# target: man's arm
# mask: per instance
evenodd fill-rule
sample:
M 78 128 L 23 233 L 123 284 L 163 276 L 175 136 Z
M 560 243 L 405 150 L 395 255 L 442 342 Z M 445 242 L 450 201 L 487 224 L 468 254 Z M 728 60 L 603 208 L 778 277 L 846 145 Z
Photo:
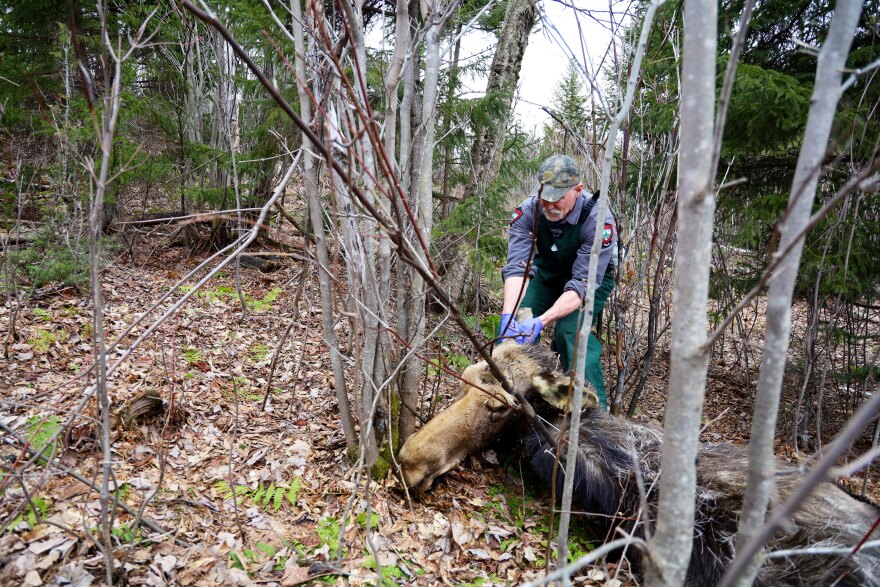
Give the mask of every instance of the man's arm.
M 526 286 L 529 278 L 535 275 L 535 267 L 531 264 L 528 276 L 525 271 L 530 255 L 534 258 L 534 253 L 532 239 L 532 231 L 534 223 L 535 203 L 529 199 L 521 204 L 514 212 L 510 225 L 508 235 L 508 253 L 506 263 L 502 270 L 502 278 L 504 282 L 502 314 L 513 313 L 525 291 L 524 282 Z
M 542 323 L 545 327 L 549 324 L 566 316 L 578 310 L 581 305 L 581 296 L 575 291 L 569 290 L 564 292 L 550 308 L 543 314 L 539 317 Z
M 578 293 L 574 291 L 565 291 L 551 307 L 543 314 L 539 317 L 545 326 L 579 309 L 581 303 L 581 299 Z M 524 296 L 523 282 L 525 281 L 524 276 L 511 276 L 504 281 L 504 299 L 502 309 L 502 314 L 513 313 L 520 299 L 519 297 L 521 290 Z
M 524 294 L 525 290 L 523 287 L 524 282 L 526 281 L 524 275 L 515 275 L 507 278 L 504 282 L 503 294 L 504 294 L 502 310 L 502 314 L 512 313 L 520 300 L 520 291 Z

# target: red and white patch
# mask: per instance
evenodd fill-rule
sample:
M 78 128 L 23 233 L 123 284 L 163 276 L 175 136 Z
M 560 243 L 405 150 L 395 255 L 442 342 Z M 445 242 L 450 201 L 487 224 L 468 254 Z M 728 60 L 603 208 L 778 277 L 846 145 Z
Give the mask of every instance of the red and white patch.
M 603 234 L 602 247 L 606 248 L 611 245 L 613 240 L 614 228 L 612 224 L 608 223 L 604 224 Z
M 521 208 L 517 207 L 513 212 L 509 223 L 511 225 L 517 220 L 523 216 L 523 212 Z

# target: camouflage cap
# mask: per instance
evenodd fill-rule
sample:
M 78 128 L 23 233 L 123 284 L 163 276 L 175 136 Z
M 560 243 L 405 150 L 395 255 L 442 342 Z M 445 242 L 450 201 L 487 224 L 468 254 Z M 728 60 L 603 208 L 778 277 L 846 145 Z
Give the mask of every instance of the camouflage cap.
M 567 191 L 580 183 L 579 174 L 576 163 L 572 158 L 565 155 L 554 155 L 545 160 L 539 168 L 538 177 L 538 185 L 533 193 L 536 197 L 542 184 L 541 199 L 550 202 L 556 202 L 562 199 Z

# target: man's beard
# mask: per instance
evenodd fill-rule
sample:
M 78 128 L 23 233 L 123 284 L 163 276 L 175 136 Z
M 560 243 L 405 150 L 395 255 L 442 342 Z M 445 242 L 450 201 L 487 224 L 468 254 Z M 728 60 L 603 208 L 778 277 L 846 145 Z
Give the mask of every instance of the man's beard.
M 552 222 L 556 222 L 561 220 L 565 217 L 561 210 L 555 209 L 548 210 L 544 208 L 543 212 L 546 218 Z

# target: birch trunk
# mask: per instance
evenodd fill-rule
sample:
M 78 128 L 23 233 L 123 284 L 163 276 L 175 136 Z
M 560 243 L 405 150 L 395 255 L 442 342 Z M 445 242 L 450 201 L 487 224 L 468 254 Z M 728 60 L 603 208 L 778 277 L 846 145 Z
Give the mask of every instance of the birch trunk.
M 404 90 L 400 108 L 399 164 L 400 172 L 399 180 L 403 192 L 410 197 L 410 205 L 418 201 L 412 197 L 413 161 L 420 161 L 421 147 L 413 135 L 413 127 L 418 127 L 418 108 L 419 104 L 417 86 L 421 52 L 414 46 L 417 35 L 417 17 L 414 11 L 418 9 L 418 2 L 408 2 L 408 47 L 409 57 L 405 60 L 403 68 L 404 82 Z M 408 340 L 411 332 L 410 317 L 412 282 L 415 271 L 398 257 L 397 263 L 398 285 L 397 297 L 398 331 Z M 417 395 L 417 388 L 408 387 L 416 377 L 407 372 L 418 367 L 414 362 L 402 368 L 399 387 L 404 400 L 406 394 Z M 412 236 L 412 227 L 405 225 L 402 229 L 408 238 Z M 400 203 L 399 210 L 399 217 L 404 218 L 406 214 Z M 401 430 L 401 442 L 407 437 Z M 417 409 L 416 405 L 411 405 L 410 409 Z
M 321 213 L 322 207 L 318 191 L 318 178 L 311 141 L 304 134 L 302 138 L 304 158 L 304 181 L 308 204 L 309 216 L 316 248 L 322 312 L 322 335 L 328 347 L 339 409 L 340 418 L 349 452 L 357 446 L 357 437 L 351 412 L 342 360 L 333 325 L 331 280 L 328 273 L 330 264 L 323 219 Z M 297 85 L 301 117 L 307 124 L 311 124 L 312 116 L 310 99 L 306 90 L 305 49 L 300 2 L 296 0 L 291 0 L 290 6 L 293 17 L 292 26 L 295 41 Z
M 748 483 L 743 503 L 736 542 L 737 551 L 754 540 L 764 524 L 767 506 L 773 489 L 775 468 L 773 444 L 782 382 L 790 336 L 791 304 L 804 242 L 804 231 L 809 219 L 837 105 L 842 93 L 841 78 L 862 8 L 862 0 L 838 0 L 828 36 L 819 55 L 815 82 L 807 124 L 793 182 L 788 210 L 779 225 L 781 238 L 777 253 L 793 248 L 780 264 L 770 284 L 767 303 L 764 353 L 760 369 L 758 390 L 753 413 Z M 745 587 L 752 584 L 762 560 L 757 556 L 736 580 L 735 585 Z
M 650 556 L 646 571 L 646 584 L 651 585 L 677 586 L 683 583 L 691 554 L 695 508 L 696 462 L 708 357 L 704 344 L 706 339 L 708 287 L 715 199 L 710 190 L 715 93 L 717 29 L 717 3 L 713 0 L 685 0 L 681 98 L 681 136 L 678 171 L 679 183 L 678 203 L 679 231 L 673 279 L 673 309 L 671 339 L 671 366 L 665 421 L 656 533 L 649 544 Z
M 380 323 L 388 324 L 388 309 L 383 302 L 390 296 L 391 256 L 390 240 L 386 238 L 372 238 L 365 241 L 365 261 L 369 266 L 360 275 L 366 309 L 363 316 L 367 320 L 364 357 L 370 361 L 365 367 L 368 385 L 363 390 L 365 401 L 369 400 L 371 417 L 375 417 L 376 405 L 383 406 L 375 427 L 379 435 L 378 442 L 391 441 L 393 436 L 385 425 L 388 417 L 386 401 L 377 401 L 376 394 L 382 393 L 386 378 L 386 367 L 390 362 L 388 336 L 385 328 L 380 327 Z M 354 128 L 361 128 L 359 144 L 363 165 L 364 190 L 370 203 L 386 209 L 385 202 L 377 199 L 378 187 L 374 179 L 382 176 L 372 137 L 376 139 L 375 148 L 382 149 L 375 127 L 367 128 L 374 124 L 367 93 L 366 72 L 367 68 L 366 49 L 363 31 L 362 2 L 355 2 L 353 6 L 342 3 L 348 21 L 353 51 L 353 74 L 357 77 L 354 85 L 364 117 L 359 116 L 350 124 Z M 360 221 L 362 234 L 379 236 L 378 223 L 369 215 L 363 215 Z
M 414 154 L 412 132 L 413 112 L 416 90 L 417 67 L 419 60 L 419 55 L 411 41 L 415 36 L 415 19 L 407 3 L 409 15 L 406 24 L 407 43 L 410 54 L 403 64 L 404 88 L 403 97 L 400 105 L 399 168 L 399 180 L 403 193 L 410 195 L 411 159 Z M 398 287 L 396 294 L 396 304 L 398 316 L 398 332 L 408 340 L 410 329 L 409 311 L 410 307 L 409 295 L 413 271 L 398 255 L 397 262 Z M 412 398 L 417 396 L 417 388 L 407 387 L 414 378 L 406 372 L 418 367 L 413 363 L 403 366 L 399 378 L 399 387 L 402 402 L 401 417 L 403 418 L 403 411 L 412 411 L 417 415 L 418 407 Z M 400 438 L 401 444 L 412 431 L 403 432 L 411 426 L 400 421 Z M 398 218 L 403 218 L 407 214 L 399 202 L 398 207 Z M 409 238 L 412 233 L 411 227 L 404 225 L 401 229 Z M 398 0 L 404 3 L 408 0 Z
M 400 147 L 399 163 L 400 169 L 400 182 L 404 193 L 410 193 L 412 169 L 411 161 L 418 156 L 414 148 L 412 131 L 413 121 L 413 109 L 416 101 L 418 70 L 420 58 L 413 42 L 410 46 L 411 54 L 404 64 L 404 92 L 400 107 L 400 135 L 399 139 Z M 415 16 L 410 12 L 409 25 L 409 39 L 415 39 Z
M 648 43 L 648 36 L 655 12 L 666 0 L 655 0 L 647 8 L 641 30 L 639 42 L 634 55 L 625 97 L 611 125 L 607 141 L 603 163 L 595 231 L 596 238 L 592 244 L 587 282 L 590 286 L 580 311 L 584 313 L 578 335 L 576 365 L 574 370 L 575 379 L 568 436 L 566 463 L 576 463 L 577 457 L 580 434 L 580 418 L 583 402 L 584 375 L 589 335 L 592 325 L 595 290 L 602 239 L 597 237 L 602 233 L 609 204 L 610 180 L 617 135 L 620 127 L 629 114 L 638 82 L 641 62 Z M 567 542 L 575 475 L 566 475 L 563 488 L 557 548 L 558 552 L 557 567 L 565 567 L 568 557 Z M 570 578 L 567 573 L 563 575 L 563 585 L 568 587 Z
M 373 418 L 380 381 L 374 381 L 374 374 L 377 368 L 379 319 L 377 314 L 376 277 L 370 246 L 365 240 L 371 236 L 362 220 L 362 214 L 345 181 L 336 171 L 332 169 L 331 178 L 337 213 L 340 225 L 350 294 L 357 302 L 354 310 L 362 339 L 359 358 L 354 363 L 359 372 L 354 387 L 359 388 L 358 409 L 360 428 L 360 438 L 364 464 L 370 468 L 377 460 L 379 443 L 374 425 Z M 332 82 L 329 94 L 331 98 L 326 106 L 327 118 L 326 128 L 329 135 L 330 155 L 339 161 L 354 175 L 353 159 L 348 149 L 352 142 L 352 137 L 342 134 L 349 124 L 343 122 L 339 112 L 345 112 L 345 105 L 342 101 L 341 78 L 335 77 Z M 328 160 L 328 168 L 332 167 Z
M 415 56 L 411 55 L 407 61 L 406 51 L 415 51 L 410 42 L 411 36 L 411 24 L 407 0 L 397 0 L 396 9 L 395 44 L 394 52 L 384 82 L 386 96 L 385 137 L 385 151 L 392 163 L 396 163 L 398 107 L 398 88 L 403 73 L 414 71 Z M 419 414 L 418 397 L 418 375 L 420 367 L 418 361 L 414 359 L 402 366 L 398 389 L 400 400 L 400 407 L 398 417 L 398 440 L 400 444 L 415 431 Z M 401 124 L 401 163 L 394 171 L 397 180 L 406 193 L 403 168 L 408 167 L 406 163 L 410 144 L 409 124 L 410 118 L 411 99 L 414 89 L 414 84 L 405 86 L 403 115 L 400 120 Z M 412 270 L 398 260 L 398 285 L 397 294 L 399 331 L 407 337 L 409 330 L 409 307 L 407 301 Z M 405 211 L 398 203 L 398 218 L 405 218 Z M 396 188 L 390 185 L 390 189 L 393 193 Z M 406 62 L 407 69 L 403 70 Z
M 442 13 L 439 0 L 428 6 L 423 5 L 423 18 L 426 23 L 425 40 L 425 69 L 422 99 L 421 124 L 416 143 L 420 146 L 421 156 L 418 169 L 417 196 L 415 208 L 417 228 L 430 248 L 430 237 L 433 226 L 433 165 L 436 107 L 438 91 L 440 60 L 440 36 L 458 0 L 455 0 L 445 7 Z M 406 311 L 407 328 L 406 338 L 411 348 L 417 349 L 424 344 L 427 286 L 423 277 L 417 271 L 408 271 L 412 278 L 409 284 Z M 411 412 L 411 416 L 401 421 L 401 440 L 405 438 L 415 430 L 415 410 L 419 387 L 419 378 L 421 371 L 417 358 L 412 356 L 403 372 L 401 388 L 401 399 L 405 402 L 400 413 Z M 419 261 L 424 267 L 429 267 L 426 252 L 418 249 Z
M 441 219 L 448 217 L 452 210 L 450 193 L 449 179 L 452 169 L 453 147 L 448 141 L 444 147 L 441 198 Z M 458 86 L 458 70 L 460 58 L 461 42 L 461 24 L 459 23 L 455 31 L 456 39 L 453 51 L 453 58 L 448 70 L 447 93 L 447 101 L 451 104 Z M 452 113 L 447 110 L 444 115 L 441 137 L 449 133 L 452 126 Z
M 493 59 L 486 88 L 486 94 L 500 92 L 502 96 L 502 107 L 494 125 L 478 127 L 471 154 L 472 166 L 465 192 L 468 196 L 483 192 L 496 175 L 500 164 L 500 157 L 514 94 L 518 82 L 523 57 L 528 43 L 529 35 L 535 23 L 536 13 L 536 6 L 533 0 L 508 0 L 500 37 Z
M 409 35 L 410 27 L 407 0 L 397 0 L 395 18 L 395 42 L 394 51 L 384 81 L 386 104 L 384 124 L 384 131 L 385 141 L 384 146 L 389 159 L 393 162 L 397 161 L 397 127 L 399 103 L 398 98 L 398 89 L 409 43 Z M 399 175 L 399 168 L 394 171 Z

